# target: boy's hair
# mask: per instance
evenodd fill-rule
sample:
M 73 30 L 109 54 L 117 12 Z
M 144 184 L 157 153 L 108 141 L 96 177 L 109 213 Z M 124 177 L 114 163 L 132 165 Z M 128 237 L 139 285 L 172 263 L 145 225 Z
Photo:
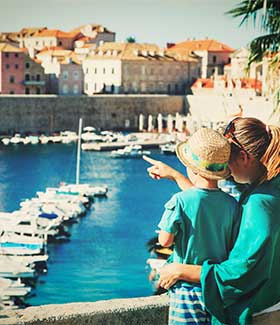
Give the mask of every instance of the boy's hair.
M 201 128 L 191 136 L 188 141 L 179 143 L 176 148 L 176 153 L 181 162 L 186 166 L 192 169 L 196 173 L 208 179 L 214 179 L 216 180 L 226 178 L 230 176 L 230 171 L 228 167 L 228 163 L 230 155 L 230 145 L 226 139 L 221 134 L 214 130 L 209 128 Z

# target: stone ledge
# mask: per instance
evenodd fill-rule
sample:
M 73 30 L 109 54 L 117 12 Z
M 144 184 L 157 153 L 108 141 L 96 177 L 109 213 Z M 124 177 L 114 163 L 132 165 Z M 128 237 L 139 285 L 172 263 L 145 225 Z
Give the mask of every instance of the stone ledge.
M 56 305 L 45 305 L 37 307 L 30 307 L 20 310 L 11 311 L 0 314 L 0 325 L 43 325 L 47 324 L 64 325 L 81 325 L 85 324 L 89 325 L 119 325 L 123 324 L 144 325 L 158 325 L 167 324 L 168 310 L 168 299 L 167 295 L 161 295 L 142 298 L 120 299 L 115 299 L 103 301 L 99 301 L 90 303 L 75 303 Z
M 164 295 L 139 298 L 105 300 L 89 303 L 77 303 L 45 305 L 36 307 L 30 307 L 25 309 L 5 312 L 0 313 L 0 325 L 85 325 L 131 325 L 162 325 L 167 324 L 168 314 L 168 297 L 165 293 Z M 259 314 L 254 317 L 253 325 L 280 325 L 280 310 L 278 308 L 270 308 Z

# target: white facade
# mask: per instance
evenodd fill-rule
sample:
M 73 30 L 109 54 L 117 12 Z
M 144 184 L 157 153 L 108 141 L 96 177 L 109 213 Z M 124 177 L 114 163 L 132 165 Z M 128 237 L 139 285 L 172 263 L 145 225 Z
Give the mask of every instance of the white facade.
M 121 61 L 118 59 L 95 60 L 91 59 L 86 59 L 83 61 L 84 81 L 84 92 L 89 95 L 102 92 L 119 93 L 120 88 L 121 86 L 122 76 Z

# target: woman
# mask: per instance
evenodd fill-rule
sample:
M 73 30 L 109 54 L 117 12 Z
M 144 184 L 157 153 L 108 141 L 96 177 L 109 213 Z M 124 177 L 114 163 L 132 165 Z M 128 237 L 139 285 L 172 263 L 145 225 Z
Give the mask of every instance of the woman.
M 275 304 L 280 301 L 280 281 L 279 277 L 280 261 L 280 128 L 266 125 L 257 119 L 253 118 L 242 118 L 238 117 L 229 123 L 223 134 L 231 144 L 231 157 L 229 165 L 232 175 L 237 182 L 250 184 L 249 188 L 241 195 L 240 202 L 242 209 L 242 218 L 238 237 L 228 259 L 221 263 L 215 264 L 208 260 L 204 262 L 202 266 L 195 265 L 171 264 L 167 266 L 162 270 L 159 283 L 163 288 L 168 288 L 179 280 L 201 282 L 205 306 L 212 316 L 212 324 L 250 324 L 253 314 Z M 150 176 L 157 179 L 166 178 L 176 181 L 182 190 L 191 186 L 190 181 L 181 174 L 163 163 L 149 159 L 145 159 L 154 165 L 148 169 Z

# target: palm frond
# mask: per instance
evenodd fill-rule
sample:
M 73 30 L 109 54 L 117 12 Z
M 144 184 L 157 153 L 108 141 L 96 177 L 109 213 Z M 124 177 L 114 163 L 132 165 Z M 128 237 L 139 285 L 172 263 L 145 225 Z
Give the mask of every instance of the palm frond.
M 250 64 L 255 61 L 260 61 L 264 58 L 263 57 L 268 51 L 274 53 L 279 51 L 280 45 L 280 33 L 276 33 L 272 34 L 269 34 L 255 38 L 250 44 L 249 47 L 250 47 L 249 64 Z

